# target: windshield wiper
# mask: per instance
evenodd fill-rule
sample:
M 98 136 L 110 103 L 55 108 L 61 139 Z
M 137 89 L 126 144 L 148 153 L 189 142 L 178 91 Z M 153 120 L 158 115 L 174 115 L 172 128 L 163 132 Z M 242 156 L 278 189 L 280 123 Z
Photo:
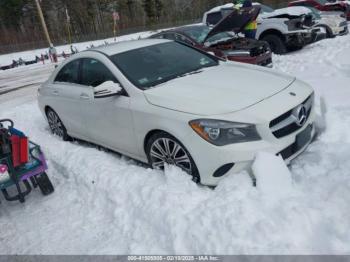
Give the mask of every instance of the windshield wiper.
M 185 77 L 186 76 L 191 75 L 198 74 L 204 71 L 200 70 L 201 69 L 203 68 L 201 68 L 196 70 L 194 71 L 190 71 L 192 72 L 182 74 L 176 77 L 177 78 Z
M 148 88 L 154 87 L 160 84 L 170 81 L 174 79 L 181 78 L 189 75 L 198 74 L 202 72 L 203 71 L 199 69 L 202 69 L 202 67 L 198 69 L 196 69 L 193 71 L 189 72 L 174 76 L 167 77 L 163 79 L 161 79 L 157 81 L 153 84 L 148 86 Z

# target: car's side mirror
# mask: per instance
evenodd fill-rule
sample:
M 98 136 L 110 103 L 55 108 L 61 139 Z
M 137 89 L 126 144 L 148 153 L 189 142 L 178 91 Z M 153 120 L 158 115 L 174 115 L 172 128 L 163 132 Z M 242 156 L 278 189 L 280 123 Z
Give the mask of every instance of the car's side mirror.
M 113 96 L 117 96 L 122 94 L 123 90 L 119 83 L 116 83 L 112 81 L 107 81 L 93 88 L 95 98 L 104 98 Z

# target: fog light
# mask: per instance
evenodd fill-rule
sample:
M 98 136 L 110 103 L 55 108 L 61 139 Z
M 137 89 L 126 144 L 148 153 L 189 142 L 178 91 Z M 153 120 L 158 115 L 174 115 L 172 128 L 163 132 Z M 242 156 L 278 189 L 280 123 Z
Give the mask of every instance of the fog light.
M 230 171 L 235 164 L 233 163 L 229 163 L 224 165 L 219 168 L 214 172 L 213 177 L 217 177 L 216 178 L 224 176 L 226 173 Z

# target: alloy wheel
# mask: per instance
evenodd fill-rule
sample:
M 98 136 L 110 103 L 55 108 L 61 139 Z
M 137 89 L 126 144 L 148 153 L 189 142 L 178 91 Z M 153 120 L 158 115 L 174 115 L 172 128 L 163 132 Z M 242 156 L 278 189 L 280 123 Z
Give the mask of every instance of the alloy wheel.
M 189 156 L 184 148 L 178 143 L 172 139 L 168 138 L 159 138 L 153 142 L 150 149 L 150 154 L 151 164 L 154 169 L 164 169 L 165 164 L 178 166 L 179 167 L 189 174 L 193 174 L 193 167 Z
M 64 137 L 65 132 L 63 124 L 57 114 L 51 110 L 49 112 L 48 110 L 47 116 L 49 125 L 52 132 L 54 134 L 62 138 Z

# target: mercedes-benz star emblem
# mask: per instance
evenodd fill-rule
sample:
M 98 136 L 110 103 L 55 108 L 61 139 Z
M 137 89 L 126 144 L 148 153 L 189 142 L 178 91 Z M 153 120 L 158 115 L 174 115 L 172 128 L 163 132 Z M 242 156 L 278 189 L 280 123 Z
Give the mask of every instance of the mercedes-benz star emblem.
M 301 105 L 294 110 L 293 111 L 293 115 L 295 119 L 295 122 L 298 126 L 302 126 L 306 123 L 307 119 L 307 111 L 304 105 Z

